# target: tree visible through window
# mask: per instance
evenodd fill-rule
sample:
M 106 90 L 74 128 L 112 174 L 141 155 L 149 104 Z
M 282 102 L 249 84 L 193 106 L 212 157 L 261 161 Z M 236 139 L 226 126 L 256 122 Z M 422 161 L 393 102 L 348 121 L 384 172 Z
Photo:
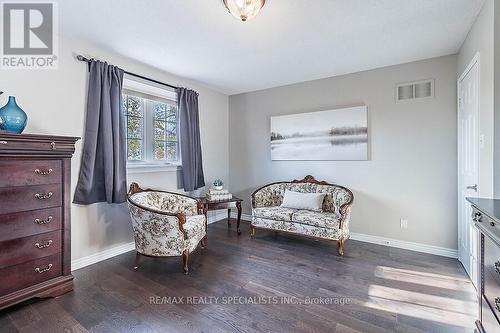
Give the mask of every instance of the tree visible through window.
M 177 154 L 178 149 L 177 130 L 177 107 L 165 103 L 153 102 L 155 135 L 154 142 L 154 160 L 172 160 L 176 161 L 178 159 Z
M 123 101 L 127 125 L 127 152 L 128 160 L 139 161 L 144 159 L 143 149 L 144 141 L 144 128 L 143 100 L 137 97 L 128 95 L 123 95 Z
M 123 111 L 126 119 L 127 137 L 127 153 L 128 161 L 133 162 L 162 163 L 175 163 L 179 162 L 178 121 L 178 110 L 176 102 L 153 97 L 149 99 L 144 94 L 136 93 L 126 89 L 122 95 L 123 101 Z

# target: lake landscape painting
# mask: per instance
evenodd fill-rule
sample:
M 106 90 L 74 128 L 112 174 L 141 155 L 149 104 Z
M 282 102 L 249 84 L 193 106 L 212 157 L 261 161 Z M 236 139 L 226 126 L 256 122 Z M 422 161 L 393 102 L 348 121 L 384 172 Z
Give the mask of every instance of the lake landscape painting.
M 297 114 L 271 117 L 271 160 L 368 160 L 368 131 L 367 106 L 360 106 Z

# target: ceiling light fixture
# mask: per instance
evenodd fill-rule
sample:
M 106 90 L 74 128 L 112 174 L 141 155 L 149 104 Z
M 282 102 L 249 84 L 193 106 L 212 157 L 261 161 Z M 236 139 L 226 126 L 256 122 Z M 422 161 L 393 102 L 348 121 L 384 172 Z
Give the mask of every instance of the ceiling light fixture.
M 244 22 L 256 16 L 260 11 L 265 4 L 265 0 L 223 0 L 225 6 L 232 15 Z

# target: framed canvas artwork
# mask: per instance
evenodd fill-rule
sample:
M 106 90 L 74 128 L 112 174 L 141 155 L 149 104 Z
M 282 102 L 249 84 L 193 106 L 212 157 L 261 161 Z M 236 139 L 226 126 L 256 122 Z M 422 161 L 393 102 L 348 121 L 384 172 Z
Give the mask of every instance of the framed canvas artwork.
M 271 160 L 368 160 L 368 132 L 367 105 L 360 106 L 297 114 L 271 117 Z

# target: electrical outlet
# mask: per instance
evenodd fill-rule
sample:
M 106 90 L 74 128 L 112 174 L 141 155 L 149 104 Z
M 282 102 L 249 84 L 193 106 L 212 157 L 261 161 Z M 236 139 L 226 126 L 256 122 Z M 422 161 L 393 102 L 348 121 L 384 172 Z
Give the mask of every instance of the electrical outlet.
M 400 225 L 401 229 L 407 229 L 408 225 L 408 220 L 403 218 L 401 218 L 400 221 Z

